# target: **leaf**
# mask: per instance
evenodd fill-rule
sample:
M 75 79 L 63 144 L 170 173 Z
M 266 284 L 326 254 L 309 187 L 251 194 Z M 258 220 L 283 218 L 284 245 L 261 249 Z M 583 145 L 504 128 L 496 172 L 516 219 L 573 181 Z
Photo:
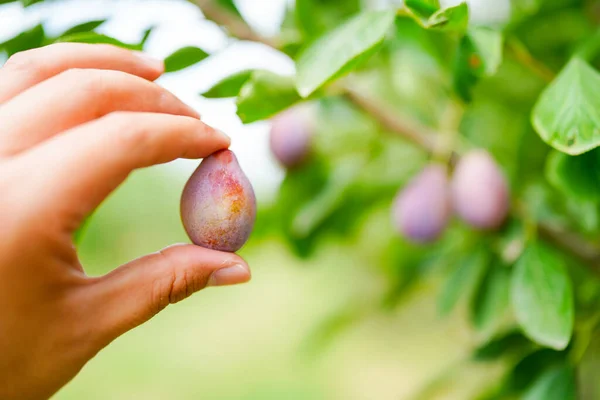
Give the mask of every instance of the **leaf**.
M 138 44 L 130 44 L 122 42 L 117 39 L 113 38 L 109 36 L 93 32 L 82 32 L 62 37 L 56 40 L 58 42 L 74 42 L 81 43 L 104 44 L 108 44 L 132 50 L 142 50 L 142 46 Z
M 206 98 L 221 98 L 236 97 L 245 83 L 249 80 L 254 71 L 250 70 L 245 70 L 225 78 L 218 82 L 209 89 L 200 95 Z
M 307 97 L 331 80 L 347 72 L 356 65 L 355 61 L 376 48 L 383 40 L 395 17 L 395 13 L 388 11 L 372 11 L 359 14 L 336 29 L 326 34 L 314 42 L 301 53 L 297 61 L 297 89 L 302 97 Z
M 502 60 L 503 38 L 500 31 L 485 27 L 473 27 L 468 30 L 468 35 L 473 45 L 475 52 L 483 66 L 483 71 L 485 75 L 491 75 L 495 74 Z
M 547 247 L 538 243 L 533 243 L 527 247 L 515 267 L 512 278 L 511 287 L 511 298 L 516 317 L 525 334 L 538 343 L 559 350 L 566 348 L 572 335 L 574 320 L 574 303 L 571 283 L 562 260 Z
M 585 400 L 588 399 L 596 399 L 600 398 L 600 381 L 598 378 L 598 371 L 600 371 L 600 331 L 595 331 L 592 335 L 591 340 L 578 367 L 577 375 L 578 388 L 580 392 L 580 398 Z
M 518 393 L 522 392 L 529 387 L 549 368 L 564 364 L 566 353 L 544 348 L 535 351 L 522 358 L 515 366 L 506 378 L 501 391 L 505 395 Z M 513 398 L 510 396 L 505 396 L 499 398 Z
M 361 0 L 346 0 L 342 2 L 338 0 L 296 0 L 293 9 L 295 25 L 306 40 L 310 41 L 328 31 L 340 25 L 340 21 L 344 21 L 361 11 Z
M 421 0 L 406 0 L 403 5 L 412 13 L 417 17 L 423 19 L 427 19 L 431 17 L 439 8 L 439 4 L 435 4 L 436 2 Z
M 43 44 L 46 38 L 45 30 L 41 24 L 35 26 L 0 44 L 0 50 L 4 50 L 9 57 L 19 52 L 39 47 Z
M 73 34 L 92 31 L 96 29 L 107 21 L 106 19 L 101 19 L 97 20 L 94 20 L 82 23 L 74 26 L 64 32 L 59 36 L 67 36 Z
M 485 272 L 489 262 L 489 255 L 484 249 L 480 248 L 474 252 L 468 253 L 464 258 L 460 259 L 457 267 L 446 281 L 438 302 L 438 309 L 441 315 L 448 315 L 456 305 L 461 296 L 470 295 L 476 285 L 479 283 Z
M 584 61 L 574 57 L 540 96 L 534 108 L 532 116 L 532 122 L 537 132 L 545 142 L 559 151 L 572 155 L 579 155 L 600 146 L 600 74 Z
M 244 123 L 250 123 L 268 118 L 296 103 L 302 99 L 296 91 L 293 78 L 278 75 L 268 71 L 260 70 L 253 72 L 249 80 L 245 83 L 241 89 L 236 102 L 237 106 L 237 114 Z
M 549 182 L 558 189 L 581 200 L 589 200 L 596 201 L 600 200 L 600 148 L 578 156 L 570 156 L 561 152 L 555 151 L 548 156 L 546 168 L 546 176 Z
M 302 238 L 309 235 L 327 219 L 339 206 L 346 196 L 355 179 L 362 170 L 364 164 L 364 160 L 358 160 L 354 157 L 346 160 L 339 161 L 333 167 L 328 179 L 325 189 L 312 199 L 305 204 L 300 210 L 292 222 L 292 233 L 297 237 Z
M 182 70 L 200 62 L 205 59 L 210 55 L 198 47 L 191 46 L 187 46 L 179 49 L 167 57 L 166 57 L 164 61 L 165 67 L 165 72 L 174 72 Z
M 488 76 L 495 74 L 502 60 L 503 37 L 499 31 L 483 27 L 470 27 L 467 34 L 461 41 L 457 51 L 454 69 L 454 86 L 459 95 L 466 101 L 470 101 L 472 87 L 478 82 L 481 77 Z
M 145 30 L 143 35 L 138 46 L 141 48 L 144 48 L 146 44 L 149 39 L 155 28 L 153 25 Z
M 506 311 L 509 301 L 509 273 L 507 268 L 496 262 L 489 268 L 487 273 L 483 279 L 471 303 L 471 320 L 476 329 L 482 331 L 486 331 L 496 326 Z
M 492 340 L 477 348 L 473 353 L 473 359 L 477 361 L 494 361 L 509 354 L 513 354 L 521 352 L 531 347 L 532 343 L 518 331 L 510 331 L 492 339 Z
M 459 5 L 439 10 L 429 17 L 429 19 L 424 23 L 424 27 L 430 29 L 437 29 L 445 31 L 463 33 L 465 32 L 468 25 L 469 11 L 467 4 L 463 2 Z
M 574 371 L 568 366 L 561 366 L 549 370 L 539 377 L 527 391 L 522 398 L 524 400 L 576 400 L 575 389 Z
M 234 0 L 216 0 L 216 4 L 217 3 L 222 7 L 226 9 L 237 16 L 240 17 L 241 15 L 236 5 L 235 4 Z

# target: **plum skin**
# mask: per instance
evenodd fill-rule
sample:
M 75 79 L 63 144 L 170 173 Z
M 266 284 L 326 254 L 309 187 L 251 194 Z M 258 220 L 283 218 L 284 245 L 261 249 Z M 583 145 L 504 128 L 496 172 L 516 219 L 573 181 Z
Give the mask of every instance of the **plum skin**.
M 252 185 L 240 167 L 234 153 L 229 150 L 221 150 L 204 159 L 188 180 L 184 188 L 181 199 L 181 218 L 187 234 L 194 244 L 211 249 L 228 252 L 235 252 L 244 246 L 252 231 L 256 216 L 256 199 Z
M 451 185 L 453 206 L 457 214 L 466 222 L 476 228 L 484 230 L 491 230 L 499 228 L 506 219 L 510 206 L 510 196 L 507 180 L 491 155 L 486 150 L 478 149 L 468 153 L 460 160 L 455 170 Z
M 280 164 L 289 169 L 295 168 L 303 164 L 307 159 L 311 150 L 313 131 L 311 116 L 307 107 L 296 106 L 279 114 L 273 118 L 270 132 L 269 143 L 272 153 Z
M 393 210 L 393 222 L 399 232 L 412 242 L 421 243 L 432 242 L 441 236 L 449 222 L 451 215 L 450 188 L 445 167 L 439 164 L 430 164 L 424 168 L 422 172 L 414 178 L 399 192 L 394 201 Z

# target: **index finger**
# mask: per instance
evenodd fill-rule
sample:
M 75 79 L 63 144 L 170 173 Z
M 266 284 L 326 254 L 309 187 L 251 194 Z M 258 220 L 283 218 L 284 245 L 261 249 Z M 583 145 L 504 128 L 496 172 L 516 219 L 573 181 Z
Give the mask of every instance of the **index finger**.
M 51 215 L 58 209 L 62 209 L 78 221 L 73 221 L 75 226 L 96 208 L 133 170 L 182 158 L 196 159 L 205 157 L 217 151 L 229 147 L 230 138 L 195 118 L 167 114 L 128 112 L 118 112 L 79 126 L 49 140 L 19 156 L 16 161 L 28 172 L 28 182 L 32 185 L 31 192 L 45 193 L 39 206 Z
M 0 104 L 7 101 L 29 88 L 41 82 L 70 69 L 100 69 L 122 71 L 149 80 L 156 80 L 164 71 L 164 65 L 162 61 L 152 59 L 144 54 L 105 44 L 62 43 L 58 43 L 22 52 L 12 56 L 0 70 Z

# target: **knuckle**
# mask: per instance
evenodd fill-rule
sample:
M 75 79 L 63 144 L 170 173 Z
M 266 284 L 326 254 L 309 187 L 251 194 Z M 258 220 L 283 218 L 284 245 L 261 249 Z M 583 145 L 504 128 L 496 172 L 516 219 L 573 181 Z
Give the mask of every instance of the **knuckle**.
M 6 62 L 5 67 L 6 68 L 16 71 L 24 72 L 32 75 L 36 75 L 40 72 L 41 66 L 40 64 L 35 62 L 34 54 L 35 50 L 26 50 L 12 55 Z
M 160 278 L 155 280 L 151 291 L 151 295 L 152 313 L 156 314 L 166 308 L 169 304 L 173 304 L 183 300 L 196 291 L 196 286 L 194 281 L 190 276 L 185 268 L 177 268 L 171 257 L 167 254 L 165 250 L 161 250 L 157 255 L 162 258 L 161 264 L 166 264 L 166 270 L 169 271 Z

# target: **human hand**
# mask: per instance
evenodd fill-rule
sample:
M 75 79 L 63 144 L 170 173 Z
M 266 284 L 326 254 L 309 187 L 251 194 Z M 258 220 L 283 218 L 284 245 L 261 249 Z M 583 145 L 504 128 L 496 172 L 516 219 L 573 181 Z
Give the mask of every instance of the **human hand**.
M 181 300 L 208 285 L 218 286 L 245 282 L 251 278 L 246 262 L 234 254 L 218 252 L 191 245 L 177 245 L 133 261 L 100 278 L 87 278 L 79 261 L 72 237 L 84 219 L 135 169 L 183 158 L 202 158 L 229 146 L 229 138 L 201 122 L 196 112 L 153 82 L 163 71 L 162 63 L 133 52 L 106 45 L 58 44 L 14 55 L 0 71 L 0 249 L 0 399 L 47 399 L 77 374 L 87 361 L 119 335 L 146 321 L 170 304 Z

